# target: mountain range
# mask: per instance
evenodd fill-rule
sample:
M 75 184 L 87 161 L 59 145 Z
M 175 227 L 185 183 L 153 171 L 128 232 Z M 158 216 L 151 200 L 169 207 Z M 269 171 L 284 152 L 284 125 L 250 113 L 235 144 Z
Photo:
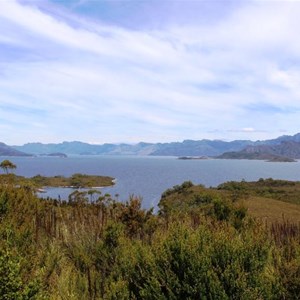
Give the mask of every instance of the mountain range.
M 263 141 L 237 140 L 228 142 L 219 140 L 185 140 L 182 142 L 160 143 L 149 143 L 141 142 L 137 144 L 108 144 L 96 145 L 77 141 L 45 144 L 39 143 L 28 143 L 21 146 L 8 146 L 0 142 L 0 155 L 5 156 L 42 155 L 53 153 L 64 153 L 68 155 L 141 155 L 164 156 L 206 156 L 215 157 L 223 155 L 228 156 L 223 158 L 244 158 L 251 153 L 258 153 L 263 157 L 265 152 L 276 156 L 283 157 L 300 158 L 300 132 L 292 136 L 285 135 L 277 138 Z
M 37 155 L 55 152 L 65 153 L 69 155 L 141 155 L 164 156 L 180 156 L 184 155 L 191 156 L 197 156 L 201 155 L 210 156 L 214 156 L 219 155 L 227 151 L 238 151 L 249 145 L 254 145 L 255 143 L 251 141 L 236 141 L 228 142 L 216 140 L 202 140 L 198 141 L 190 140 L 186 140 L 182 142 L 160 143 L 147 143 L 141 142 L 135 145 L 125 144 L 112 144 L 94 145 L 77 141 L 73 142 L 65 142 L 57 144 L 28 143 L 22 146 L 13 146 L 14 149 L 27 153 Z

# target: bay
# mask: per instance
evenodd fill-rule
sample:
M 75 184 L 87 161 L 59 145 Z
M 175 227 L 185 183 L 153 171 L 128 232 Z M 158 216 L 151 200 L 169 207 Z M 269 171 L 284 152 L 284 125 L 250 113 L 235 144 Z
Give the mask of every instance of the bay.
M 235 180 L 239 181 L 243 179 L 247 181 L 257 180 L 260 178 L 268 178 L 292 180 L 300 180 L 300 162 L 290 163 L 275 163 L 262 161 L 240 160 L 219 160 L 215 159 L 199 160 L 180 160 L 174 157 L 130 156 L 69 156 L 68 158 L 50 157 L 3 157 L 3 159 L 8 159 L 17 165 L 16 174 L 28 177 L 34 176 L 38 174 L 45 176 L 53 176 L 58 175 L 69 176 L 75 173 L 81 173 L 93 175 L 102 175 L 116 177 L 116 184 L 112 187 L 101 188 L 102 193 L 109 193 L 114 197 L 117 193 L 119 201 L 127 201 L 130 195 L 135 195 L 143 198 L 143 208 L 155 207 L 155 211 L 161 195 L 165 190 L 183 182 L 189 180 L 196 184 L 203 184 L 208 187 L 212 186 L 216 186 L 226 181 Z M 43 197 L 48 197 L 66 199 L 73 190 L 65 188 L 49 188 Z

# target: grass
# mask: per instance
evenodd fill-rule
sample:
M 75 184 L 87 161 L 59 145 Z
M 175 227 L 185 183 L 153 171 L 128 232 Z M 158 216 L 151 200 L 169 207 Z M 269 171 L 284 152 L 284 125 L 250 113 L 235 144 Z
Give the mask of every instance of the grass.
M 274 222 L 279 223 L 283 223 L 287 221 L 294 223 L 300 223 L 300 205 L 281 201 L 275 199 L 260 197 L 250 197 L 242 202 L 248 209 L 249 214 L 263 221 L 267 221 L 269 224 Z
M 286 222 L 290 222 L 294 224 L 300 224 L 300 182 L 281 180 L 265 179 L 261 179 L 255 182 L 226 182 L 220 185 L 216 188 L 206 188 L 200 185 L 194 185 L 188 182 L 184 183 L 180 186 L 175 186 L 167 191 L 163 194 L 159 205 L 162 210 L 166 212 L 170 210 L 175 210 L 179 212 L 185 212 L 202 210 L 203 211 L 209 210 L 213 203 L 214 199 L 221 199 L 224 201 L 231 201 L 237 204 L 242 203 L 247 208 L 250 215 L 254 217 L 270 223 L 276 223 L 283 224 Z
M 300 204 L 300 181 L 275 180 L 270 178 L 268 179 L 261 179 L 255 182 L 247 182 L 243 181 L 241 182 L 226 182 L 218 186 L 219 190 L 223 191 L 225 190 L 241 194 L 253 196 L 269 198 L 296 204 Z

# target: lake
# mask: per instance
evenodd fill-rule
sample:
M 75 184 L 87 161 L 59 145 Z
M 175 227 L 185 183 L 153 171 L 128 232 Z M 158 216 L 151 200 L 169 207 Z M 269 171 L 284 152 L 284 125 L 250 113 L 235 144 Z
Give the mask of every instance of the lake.
M 204 160 L 180 160 L 175 157 L 129 156 L 71 156 L 67 158 L 49 157 L 3 157 L 2 160 L 8 159 L 17 165 L 16 174 L 28 177 L 34 176 L 38 174 L 46 176 L 53 176 L 58 175 L 69 176 L 75 173 L 83 173 L 93 175 L 106 175 L 116 178 L 116 182 L 115 186 L 101 189 L 103 193 L 109 193 L 113 196 L 119 194 L 119 200 L 126 201 L 132 194 L 143 197 L 143 207 L 148 208 L 153 206 L 156 208 L 161 195 L 165 190 L 190 179 L 195 184 L 203 184 L 208 187 L 212 186 L 216 186 L 226 181 L 233 180 L 239 181 L 243 179 L 247 181 L 257 180 L 260 178 L 268 178 L 294 180 L 300 180 L 300 162 L 290 163 L 274 163 L 261 161 L 239 160 L 217 160 L 212 159 Z M 59 194 L 62 199 L 66 199 L 73 189 L 51 188 L 43 196 L 48 196 L 57 198 Z

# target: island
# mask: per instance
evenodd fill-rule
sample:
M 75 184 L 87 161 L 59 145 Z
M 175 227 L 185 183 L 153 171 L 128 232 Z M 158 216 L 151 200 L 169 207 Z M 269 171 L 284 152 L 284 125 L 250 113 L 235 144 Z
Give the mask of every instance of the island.
M 68 157 L 65 153 L 57 152 L 53 152 L 55 153 L 43 154 L 39 155 L 41 156 L 54 157 L 66 158 Z
M 178 159 L 183 160 L 205 160 L 210 158 L 206 156 L 181 156 L 179 157 L 178 158 Z
M 85 188 L 90 188 L 111 186 L 114 185 L 114 178 L 107 176 L 90 175 L 77 173 L 69 177 L 60 176 L 47 177 L 39 175 L 34 176 L 29 179 L 33 184 L 39 187 L 52 187 Z

